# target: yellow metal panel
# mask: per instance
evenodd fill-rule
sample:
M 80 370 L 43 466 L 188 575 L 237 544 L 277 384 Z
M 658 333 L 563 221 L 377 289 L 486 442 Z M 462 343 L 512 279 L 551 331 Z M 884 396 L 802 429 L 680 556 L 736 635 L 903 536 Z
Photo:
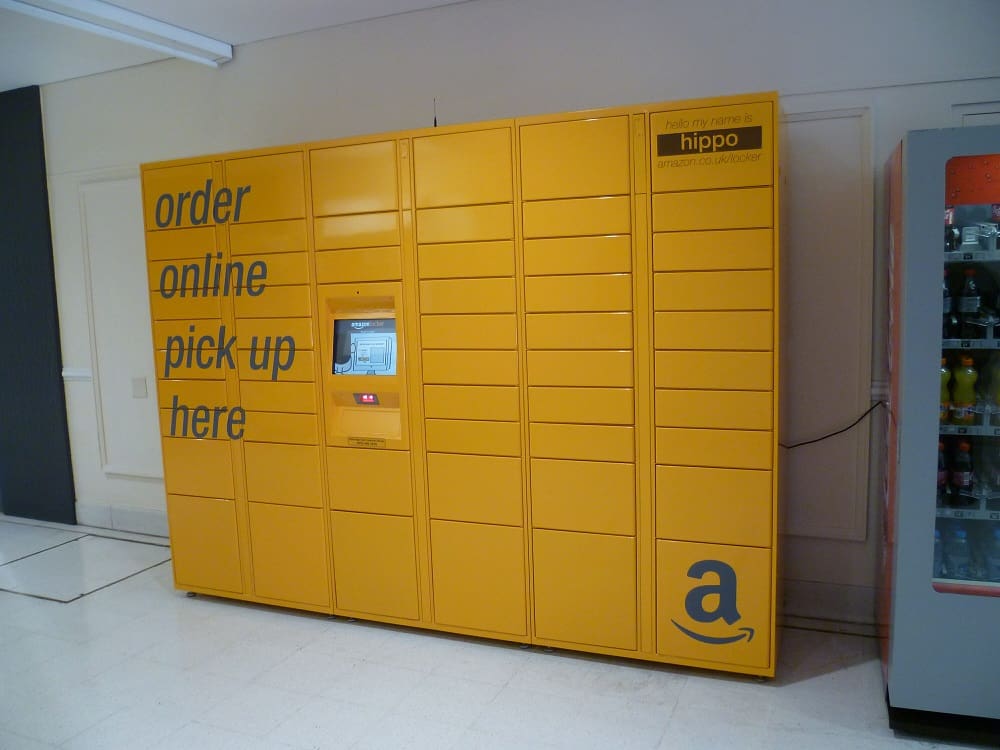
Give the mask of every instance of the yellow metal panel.
M 421 281 L 419 285 L 421 309 L 422 313 L 499 313 L 516 311 L 516 296 L 514 278 L 488 278 L 486 279 L 466 279 Z
M 517 318 L 512 314 L 440 315 L 421 315 L 421 332 L 423 349 L 515 349 L 517 345 Z
M 517 635 L 527 635 L 527 605 L 523 532 L 521 528 L 436 520 L 431 522 L 431 540 L 435 622 L 451 626 Z
M 628 351 L 528 351 L 528 384 L 542 386 L 583 386 L 606 387 L 633 387 L 632 352 Z
M 427 450 L 436 452 L 504 456 L 521 456 L 520 441 L 520 425 L 516 422 L 501 422 L 457 420 L 426 419 L 426 442 Z
M 255 222 L 299 218 L 305 216 L 305 187 L 303 157 L 301 152 L 231 159 L 225 163 L 227 185 L 235 192 L 242 186 L 249 186 L 249 191 L 243 197 L 242 209 L 237 222 Z M 231 222 L 237 223 L 235 212 Z
M 655 356 L 655 387 L 660 388 L 693 388 L 744 390 L 770 390 L 772 386 L 773 355 L 769 352 L 727 351 L 656 351 Z
M 421 278 L 441 278 L 513 276 L 515 272 L 514 243 L 510 241 L 503 241 L 438 244 L 422 245 L 418 246 L 418 256 L 419 274 Z
M 654 280 L 654 310 L 732 310 L 773 309 L 773 279 L 771 271 L 740 271 L 684 272 L 656 273 Z
M 312 306 L 310 296 L 310 286 L 298 286 L 266 287 L 260 295 L 254 297 L 245 294 L 233 298 L 236 318 L 265 318 L 310 317 L 312 313 Z
M 769 430 L 772 426 L 772 395 L 770 391 L 675 390 L 657 389 L 655 397 L 655 425 L 666 427 L 695 427 L 731 429 L 752 429 Z
M 181 229 L 169 231 L 151 231 L 146 233 L 146 252 L 148 261 L 172 261 L 180 259 L 203 259 L 206 253 L 214 254 L 218 249 L 215 228 L 211 226 Z M 156 281 L 150 288 L 158 288 L 159 276 Z
M 399 222 L 398 212 L 390 212 L 319 218 L 314 221 L 315 250 L 332 250 L 398 245 L 400 241 Z
M 332 531 L 336 604 L 339 610 L 416 620 L 419 615 L 413 520 L 408 517 L 333 511 L 332 516 Z
M 619 463 L 533 459 L 531 466 L 532 524 L 534 528 L 541 528 L 609 534 L 632 535 L 636 534 L 635 521 L 636 491 L 634 465 L 630 463 Z
M 653 237 L 653 271 L 670 271 L 721 270 L 738 269 L 768 269 L 774 266 L 774 244 L 773 231 L 769 229 L 726 230 L 656 233 Z
M 254 381 L 244 380 L 240 382 L 240 392 L 241 404 L 245 409 L 253 411 L 271 411 L 315 414 L 317 410 L 317 390 L 313 382 Z
M 203 297 L 175 296 L 165 299 L 158 293 L 153 293 L 151 297 L 151 316 L 153 320 L 178 320 L 219 319 L 221 315 L 220 296 Z
M 629 388 L 583 388 L 531 387 L 528 394 L 529 402 L 529 418 L 535 422 L 560 422 L 567 423 L 632 425 L 635 420 L 633 394 L 633 390 Z
M 371 143 L 355 144 L 311 150 L 309 154 L 313 211 L 314 215 L 355 214 L 394 210 L 398 208 L 396 166 L 396 145 L 393 140 Z
M 771 592 L 771 559 L 769 550 L 756 548 L 659 540 L 657 545 L 657 652 L 662 655 L 733 665 L 740 665 L 774 669 L 771 654 L 772 609 Z
M 531 349 L 631 349 L 633 344 L 633 323 L 631 311 L 603 313 L 531 314 L 525 316 L 527 345 Z
M 748 431 L 727 429 L 656 428 L 656 462 L 661 464 L 758 469 L 770 469 L 772 465 L 773 435 L 768 431 Z
M 772 488 L 770 471 L 676 466 L 656 466 L 656 537 L 668 539 L 764 547 L 771 546 Z
M 185 402 L 178 399 L 176 410 L 170 405 L 166 408 L 162 407 L 158 410 L 161 436 L 168 437 L 229 440 L 228 429 L 229 410 L 224 400 L 205 404 L 197 402 Z M 208 384 L 226 385 L 219 381 L 204 381 Z
M 513 208 L 511 203 L 453 208 L 423 209 L 417 211 L 417 241 L 422 244 L 437 243 L 508 240 L 513 238 Z
M 301 252 L 308 250 L 306 223 L 304 219 L 292 219 L 294 220 L 273 221 L 250 224 L 233 224 L 229 226 L 229 241 L 232 255 L 267 253 Z
M 303 445 L 316 445 L 319 441 L 318 417 L 312 414 L 304 414 L 246 411 L 245 440 L 256 442 L 291 443 Z
M 265 289 L 261 294 L 266 295 L 271 287 L 298 284 L 308 284 L 310 280 L 309 259 L 307 252 L 300 253 L 282 253 L 235 259 L 232 263 L 242 263 L 245 269 L 243 277 L 245 281 L 252 272 L 255 279 L 259 279 L 261 271 L 259 265 L 252 269 L 252 264 L 262 262 L 266 271 L 266 278 L 262 281 L 254 281 L 254 288 L 264 285 Z M 247 295 L 244 282 L 243 296 Z M 231 282 L 234 289 L 236 282 Z M 239 277 L 231 276 L 234 280 Z
M 204 342 L 203 355 L 203 362 L 208 358 L 209 343 L 214 358 L 222 322 L 218 319 L 207 319 L 203 320 L 174 320 L 154 321 L 153 326 L 154 346 L 158 349 L 168 349 L 168 339 L 180 337 L 181 342 L 171 342 L 171 348 L 176 352 L 176 347 L 183 343 L 184 348 L 183 352 L 185 360 L 192 337 L 194 349 L 192 357 L 192 366 L 197 366 L 194 359 L 199 341 L 206 336 L 211 337 L 211 342 Z M 228 339 L 231 334 L 230 328 L 227 326 L 224 338 Z
M 745 103 L 652 113 L 649 118 L 652 156 L 652 185 L 654 191 L 689 190 L 771 184 L 773 180 L 773 106 L 771 102 Z
M 227 372 L 225 365 L 217 366 L 217 353 L 215 349 L 202 351 L 203 363 L 210 365 L 205 368 L 199 368 L 195 363 L 196 359 L 192 359 L 192 367 L 187 367 L 185 362 L 178 366 L 171 366 L 168 374 L 166 362 L 166 351 L 158 348 L 154 353 L 154 358 L 157 376 L 161 378 L 167 377 L 192 380 L 224 380 Z
M 330 500 L 332 509 L 391 515 L 412 515 L 413 509 L 410 456 L 409 451 L 363 449 L 357 448 L 327 448 Z
M 542 638 L 579 644 L 631 650 L 637 647 L 636 547 L 634 538 L 536 529 L 533 533 L 533 571 L 535 614 L 535 636 Z
M 195 404 L 218 405 L 225 404 L 227 399 L 226 385 L 224 381 L 210 381 L 170 380 L 161 379 L 157 382 L 158 404 L 161 408 L 169 407 L 176 395 L 179 404 Z
M 320 448 L 312 446 L 244 442 L 244 449 L 247 491 L 247 496 L 250 501 L 319 508 L 324 506 L 324 501 L 321 473 Z
M 744 228 L 764 228 L 773 226 L 772 188 L 747 188 L 681 193 L 667 193 L 654 195 L 652 201 L 654 232 L 739 229 Z
M 624 311 L 632 309 L 632 274 L 615 274 L 611 275 L 560 276 L 530 277 L 525 279 L 525 303 L 527 312 L 569 312 Z
M 423 378 L 425 383 L 432 384 L 486 385 L 518 385 L 517 351 L 423 351 Z
M 424 407 L 425 415 L 430 418 L 488 420 L 497 421 L 517 421 L 519 417 L 519 390 L 515 387 L 426 385 L 424 389 Z
M 213 176 L 211 161 L 197 164 L 147 169 L 142 172 L 143 194 L 143 204 L 146 230 L 153 230 L 167 226 L 192 226 L 190 207 L 191 192 L 204 189 Z M 178 212 L 178 195 L 185 192 L 189 193 Z M 217 184 L 217 179 L 210 188 L 213 193 L 223 186 Z M 201 219 L 200 215 L 196 214 L 194 219 Z M 161 211 L 157 216 L 158 205 Z
M 511 132 L 509 127 L 413 138 L 414 182 L 417 208 L 507 202 L 513 198 Z
M 285 341 L 280 352 L 276 351 L 278 343 L 273 341 L 271 345 L 272 351 L 265 351 L 265 342 L 261 341 L 260 350 L 255 353 L 250 350 L 240 350 L 236 352 L 239 376 L 241 380 L 265 380 L 275 382 L 289 381 L 310 382 L 315 381 L 314 362 L 314 351 L 305 349 L 296 351 L 292 359 L 290 347 Z M 251 367 L 251 360 L 256 369 Z M 287 365 L 287 369 L 281 368 Z
M 600 236 L 525 240 L 524 246 L 525 275 L 593 274 L 626 273 L 631 272 L 631 237 L 626 235 Z
M 530 449 L 532 457 L 570 459 L 592 461 L 631 462 L 635 459 L 634 429 L 630 426 L 582 425 L 539 423 L 531 423 L 530 428 Z
M 402 278 L 402 271 L 399 246 L 342 250 L 316 253 L 316 275 L 318 283 L 331 283 L 394 280 Z
M 656 349 L 723 350 L 731 349 L 769 351 L 773 344 L 773 321 L 771 312 L 753 311 L 721 312 L 696 311 L 692 312 L 657 312 L 654 317 L 654 340 Z
M 231 500 L 168 494 L 166 499 L 168 515 L 172 562 L 175 582 L 179 588 L 191 587 L 238 593 L 243 592 L 235 502 Z
M 432 518 L 472 522 L 520 526 L 523 522 L 521 470 L 520 458 L 437 453 L 427 453 L 427 460 L 429 509 Z
M 163 438 L 162 443 L 165 484 L 167 493 L 220 498 L 233 498 L 235 494 L 230 440 L 199 440 L 188 438 Z
M 290 336 L 294 339 L 296 351 L 314 349 L 313 327 L 311 319 L 305 318 L 289 318 L 285 319 L 265 318 L 243 318 L 236 321 L 237 349 L 248 349 L 255 344 L 254 340 L 256 336 L 256 346 L 263 354 L 263 349 L 268 346 L 274 347 L 279 337 L 286 337 Z M 270 345 L 267 340 L 269 336 L 271 340 Z
M 629 153 L 629 132 L 627 115 L 523 126 L 520 129 L 521 175 L 523 199 L 531 200 L 566 197 L 628 194 L 630 186 Z
M 630 202 L 628 197 L 600 197 L 549 201 L 527 202 L 522 205 L 524 234 L 525 238 L 568 237 L 587 235 L 614 235 L 627 234 L 631 231 Z
M 250 502 L 249 508 L 250 537 L 253 563 L 255 592 L 258 596 L 319 606 L 330 606 L 330 596 L 325 535 L 321 510 L 317 508 L 288 507 Z

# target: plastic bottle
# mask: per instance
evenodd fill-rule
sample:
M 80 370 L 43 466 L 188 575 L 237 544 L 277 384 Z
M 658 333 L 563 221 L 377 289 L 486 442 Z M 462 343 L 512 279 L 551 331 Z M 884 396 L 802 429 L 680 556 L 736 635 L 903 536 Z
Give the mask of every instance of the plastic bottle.
M 948 482 L 949 474 L 944 443 L 939 441 L 938 448 L 937 496 L 938 505 L 946 505 L 950 504 L 951 494 L 951 489 Z
M 1000 524 L 992 528 L 992 533 L 988 536 L 986 548 L 984 556 L 985 568 L 985 577 L 987 580 L 1000 582 Z
M 964 441 L 959 444 L 951 470 L 953 493 L 952 499 L 954 504 L 969 504 L 975 500 L 972 494 L 975 481 L 973 464 L 970 443 Z
M 964 272 L 964 282 L 959 299 L 958 310 L 961 316 L 961 339 L 978 339 L 985 338 L 985 326 L 980 322 L 982 318 L 981 311 L 981 297 L 975 269 L 967 268 Z
M 941 533 L 939 529 L 935 528 L 934 535 L 934 552 L 932 578 L 940 578 L 944 576 L 943 555 L 943 543 Z
M 951 395 L 949 386 L 952 376 L 945 358 L 941 358 L 940 375 L 940 396 L 939 421 L 943 424 L 948 422 L 951 416 Z
M 943 551 L 943 558 L 947 577 L 955 579 L 968 579 L 970 575 L 970 568 L 972 560 L 971 549 L 968 538 L 967 530 L 960 522 L 955 522 L 948 531 L 944 540 Z
M 976 421 L 976 415 L 975 411 L 976 399 L 975 385 L 978 379 L 978 374 L 971 356 L 961 356 L 960 366 L 955 368 L 952 373 L 953 379 L 952 398 L 951 402 L 952 414 L 951 420 L 953 424 L 964 425 L 973 425 Z
M 943 290 L 943 316 L 942 335 L 943 339 L 956 339 L 960 337 L 961 333 L 961 327 L 959 318 L 955 311 L 955 301 L 951 294 L 948 268 L 944 269 Z

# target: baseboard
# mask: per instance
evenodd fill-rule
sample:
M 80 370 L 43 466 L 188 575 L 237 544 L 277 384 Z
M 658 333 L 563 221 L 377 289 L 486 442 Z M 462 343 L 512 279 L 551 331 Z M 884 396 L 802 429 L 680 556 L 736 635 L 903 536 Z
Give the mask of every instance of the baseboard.
M 78 503 L 76 507 L 78 524 L 99 528 L 164 537 L 168 536 L 168 525 L 165 511 L 160 510 L 102 504 Z
M 875 637 L 877 633 L 876 613 L 877 593 L 874 587 L 785 579 L 783 583 L 783 600 L 779 609 L 779 622 L 786 627 L 795 627 Z

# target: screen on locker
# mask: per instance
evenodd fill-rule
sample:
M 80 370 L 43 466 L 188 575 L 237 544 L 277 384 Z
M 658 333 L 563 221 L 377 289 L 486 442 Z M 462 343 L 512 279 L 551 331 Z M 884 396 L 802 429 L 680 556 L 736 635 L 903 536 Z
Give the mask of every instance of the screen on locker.
M 333 342 L 334 354 L 333 375 L 379 375 L 392 376 L 396 374 L 397 339 L 396 334 L 396 322 L 394 318 L 363 318 L 335 319 Z

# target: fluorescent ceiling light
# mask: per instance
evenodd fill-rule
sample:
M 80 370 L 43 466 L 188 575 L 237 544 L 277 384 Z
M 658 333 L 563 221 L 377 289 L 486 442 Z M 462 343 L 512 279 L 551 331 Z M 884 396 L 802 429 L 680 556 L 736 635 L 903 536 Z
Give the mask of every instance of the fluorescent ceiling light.
M 232 59 L 232 45 L 124 9 L 99 0 L 0 0 L 0 9 L 9 10 L 157 51 L 173 57 L 181 58 L 215 67 Z

